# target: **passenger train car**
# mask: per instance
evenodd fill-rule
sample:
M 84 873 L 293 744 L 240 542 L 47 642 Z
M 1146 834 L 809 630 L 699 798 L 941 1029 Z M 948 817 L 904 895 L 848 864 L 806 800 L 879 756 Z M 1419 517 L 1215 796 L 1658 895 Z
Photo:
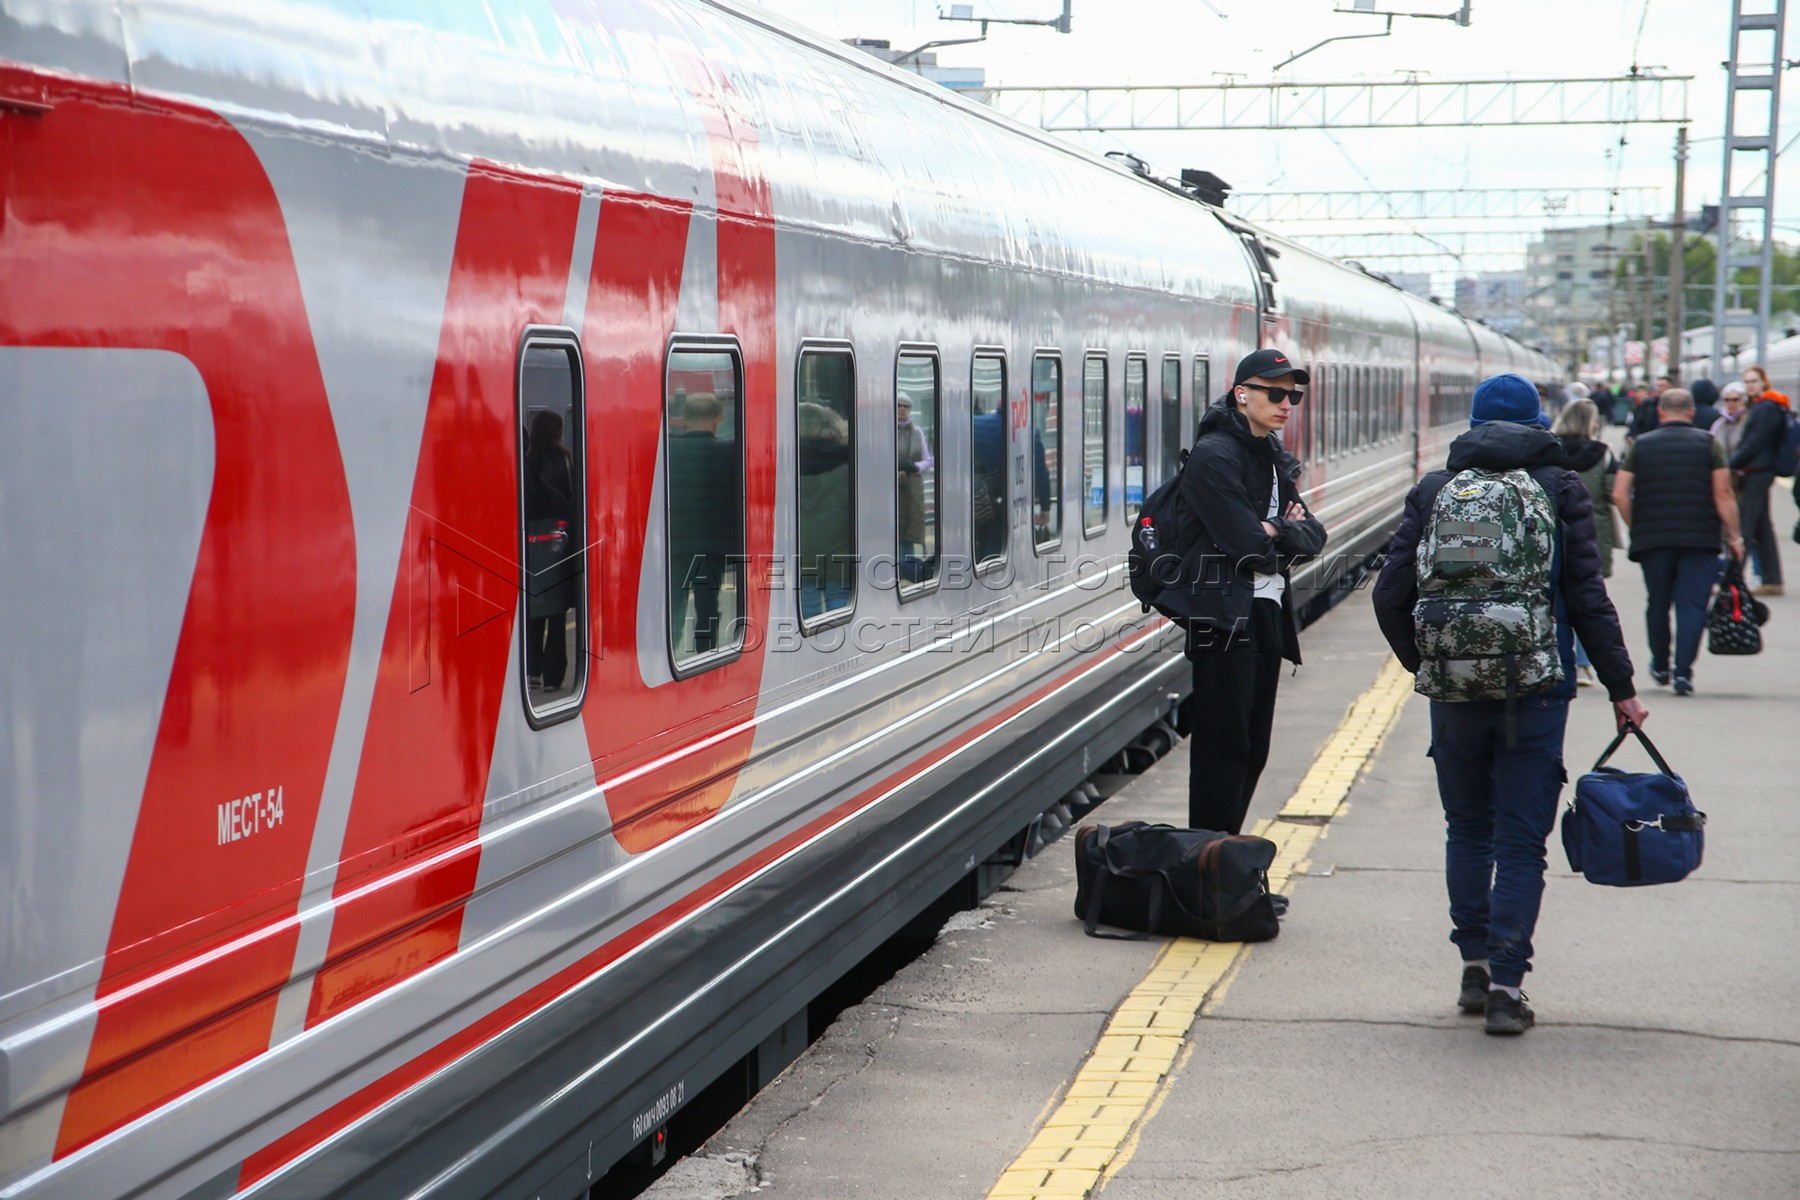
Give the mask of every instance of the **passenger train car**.
M 1404 489 L 1465 419 L 1472 382 L 1502 367 L 1548 377 L 1553 365 L 1432 305 L 745 6 L 698 0 L 0 0 L 0 675 L 7 693 L 0 771 L 0 1197 L 573 1196 L 725 1069 L 760 1054 L 765 1075 L 810 997 L 1174 705 L 1189 685 L 1179 648 L 1122 586 L 1127 525 L 1243 352 L 1278 344 L 1315 372 L 1296 432 L 1308 496 L 1350 558 L 1377 548 Z

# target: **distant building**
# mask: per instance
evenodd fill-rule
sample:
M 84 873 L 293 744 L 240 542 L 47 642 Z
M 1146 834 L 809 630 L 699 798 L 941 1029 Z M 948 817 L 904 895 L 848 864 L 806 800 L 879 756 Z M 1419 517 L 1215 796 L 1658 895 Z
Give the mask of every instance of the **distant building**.
M 854 38 L 846 40 L 847 44 L 904 70 L 910 71 L 951 90 L 968 92 L 985 90 L 985 68 L 939 67 L 936 52 L 908 53 L 904 50 L 895 51 L 888 40 Z
M 1496 330 L 1528 342 L 1534 342 L 1538 339 L 1537 328 L 1529 318 L 1525 302 L 1528 293 L 1527 274 L 1524 270 L 1458 277 L 1455 290 L 1455 306 L 1464 316 L 1482 321 Z
M 1627 247 L 1634 230 L 1623 225 L 1549 229 L 1527 248 L 1527 263 L 1521 300 L 1525 319 L 1534 327 L 1545 350 L 1565 365 L 1586 358 L 1591 340 L 1611 334 L 1613 277 L 1620 253 Z
M 1432 275 L 1428 272 L 1393 272 L 1388 274 L 1394 285 L 1420 298 L 1429 300 L 1433 294 Z

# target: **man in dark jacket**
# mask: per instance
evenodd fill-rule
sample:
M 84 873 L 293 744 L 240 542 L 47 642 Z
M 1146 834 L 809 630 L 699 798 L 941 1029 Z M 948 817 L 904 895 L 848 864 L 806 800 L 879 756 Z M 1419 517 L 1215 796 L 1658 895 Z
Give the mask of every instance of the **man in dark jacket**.
M 1694 381 L 1689 388 L 1694 404 L 1693 427 L 1708 432 L 1723 414 L 1718 406 L 1719 398 L 1719 388 L 1709 379 L 1703 377 Z
M 1294 602 L 1288 582 L 1289 567 L 1322 551 L 1326 532 L 1299 499 L 1296 483 L 1301 467 L 1277 436 L 1302 400 L 1309 375 L 1277 350 L 1254 351 L 1239 364 L 1231 391 L 1207 409 L 1181 483 L 1184 554 L 1182 576 L 1189 600 L 1187 655 L 1194 661 L 1194 712 L 1189 790 L 1189 825 L 1238 834 L 1267 760 L 1281 660 L 1300 661 Z
M 1618 721 L 1642 723 L 1646 714 L 1633 689 L 1631 661 L 1602 578 L 1591 499 L 1579 476 L 1565 469 L 1559 441 L 1544 428 L 1534 387 L 1514 374 L 1485 379 L 1475 390 L 1470 431 L 1452 442 L 1446 469 L 1430 473 L 1410 492 L 1372 595 L 1378 623 L 1401 664 L 1417 674 L 1421 664 L 1413 611 L 1418 598 L 1417 556 L 1439 492 L 1460 472 L 1525 470 L 1548 495 L 1558 515 L 1550 576 L 1561 676 L 1548 690 L 1511 700 L 1431 701 L 1432 750 L 1447 827 L 1446 872 L 1454 941 L 1464 962 L 1459 1006 L 1466 1012 L 1485 1012 L 1489 1034 L 1522 1033 L 1535 1019 L 1519 989 L 1532 957 L 1531 939 L 1541 903 L 1547 846 L 1564 777 L 1562 759 L 1567 707 L 1575 692 L 1573 636 L 1579 636 L 1612 700 Z
M 1728 464 L 1738 477 L 1741 531 L 1754 556 L 1761 583 L 1756 592 L 1762 595 L 1780 595 L 1784 593 L 1779 547 L 1773 528 L 1769 503 L 1777 457 L 1786 433 L 1786 412 L 1779 403 L 1763 396 L 1767 388 L 1761 372 L 1747 370 L 1743 381 L 1751 402 L 1743 418 L 1744 425 Z
M 1660 685 L 1672 682 L 1676 696 L 1693 695 L 1692 671 L 1699 647 L 1712 586 L 1717 577 L 1722 525 L 1733 556 L 1742 556 L 1737 504 L 1722 442 L 1692 425 L 1695 404 L 1689 392 L 1677 387 L 1661 394 L 1660 427 L 1640 437 L 1626 452 L 1613 486 L 1613 502 L 1631 533 L 1630 556 L 1643 570 L 1647 591 L 1646 621 L 1651 653 L 1650 675 Z M 1671 671 L 1670 605 L 1676 609 L 1676 628 Z

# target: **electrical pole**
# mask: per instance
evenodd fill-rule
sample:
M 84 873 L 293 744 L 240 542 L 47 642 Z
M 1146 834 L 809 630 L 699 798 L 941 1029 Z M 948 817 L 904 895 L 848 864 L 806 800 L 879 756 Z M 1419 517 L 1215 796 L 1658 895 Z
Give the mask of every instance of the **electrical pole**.
M 1668 307 L 1666 330 L 1669 348 L 1668 359 L 1670 372 L 1679 382 L 1683 373 L 1681 336 L 1684 324 L 1683 296 L 1685 280 L 1685 166 L 1688 150 L 1688 130 L 1685 125 L 1678 127 L 1675 151 L 1675 178 L 1674 211 L 1670 229 L 1670 249 Z

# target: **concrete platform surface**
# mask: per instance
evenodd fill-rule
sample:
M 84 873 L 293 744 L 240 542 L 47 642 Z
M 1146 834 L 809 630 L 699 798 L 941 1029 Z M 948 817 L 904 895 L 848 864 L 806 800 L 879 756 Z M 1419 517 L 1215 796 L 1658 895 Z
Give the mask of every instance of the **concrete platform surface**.
M 1710 817 L 1704 867 L 1679 886 L 1615 891 L 1572 876 L 1554 838 L 1535 969 L 1525 983 L 1540 1024 L 1522 1038 L 1491 1038 L 1454 1007 L 1458 973 L 1442 879 L 1443 823 L 1428 758 L 1427 702 L 1413 696 L 1295 879 L 1282 937 L 1247 949 L 1210 993 L 1167 1074 L 1135 1108 L 1100 1177 L 1065 1185 L 1021 1162 L 1122 1002 L 1144 980 L 1165 944 L 1090 941 L 1073 916 L 1072 838 L 1058 840 L 977 910 L 952 919 L 934 949 L 849 1012 L 702 1150 L 648 1193 L 659 1200 L 713 1200 L 759 1193 L 818 1200 L 971 1200 L 991 1196 L 1105 1195 L 1110 1200 L 1184 1198 L 1537 1196 L 1794 1200 L 1800 1192 L 1800 596 L 1775 598 L 1765 653 L 1750 659 L 1700 659 L 1695 698 L 1678 699 L 1647 681 L 1641 577 L 1621 553 L 1611 585 L 1651 714 L 1648 730 Z M 1305 668 L 1282 681 L 1275 754 L 1251 818 L 1273 817 L 1387 659 L 1364 595 L 1353 596 L 1304 636 Z M 1085 819 L 1107 823 L 1138 818 L 1185 823 L 1185 744 Z M 1599 688 L 1587 688 L 1572 707 L 1565 757 L 1571 778 L 1588 769 L 1611 735 L 1611 710 Z M 1643 752 L 1627 747 L 1619 762 L 1649 770 Z

